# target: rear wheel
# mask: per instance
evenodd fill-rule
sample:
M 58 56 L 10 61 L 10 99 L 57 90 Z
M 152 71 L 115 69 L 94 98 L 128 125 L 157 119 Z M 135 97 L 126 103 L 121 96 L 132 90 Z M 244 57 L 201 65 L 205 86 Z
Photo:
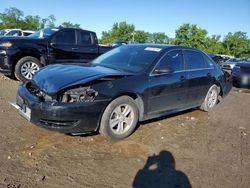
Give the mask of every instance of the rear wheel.
M 208 91 L 208 92 L 201 106 L 200 105 L 200 109 L 204 110 L 205 111 L 209 111 L 214 107 L 215 107 L 218 102 L 219 92 L 219 90 L 217 86 L 216 85 L 212 85 Z
M 116 140 L 125 138 L 129 136 L 135 129 L 138 122 L 138 109 L 134 101 L 131 97 L 127 96 L 122 96 L 114 100 L 108 105 L 103 114 L 101 120 L 99 132 L 107 138 Z
M 42 67 L 42 65 L 38 59 L 34 57 L 28 56 L 21 58 L 17 63 L 15 67 L 15 72 L 14 72 L 17 79 L 23 82 L 26 82 L 32 79 L 33 75 Z

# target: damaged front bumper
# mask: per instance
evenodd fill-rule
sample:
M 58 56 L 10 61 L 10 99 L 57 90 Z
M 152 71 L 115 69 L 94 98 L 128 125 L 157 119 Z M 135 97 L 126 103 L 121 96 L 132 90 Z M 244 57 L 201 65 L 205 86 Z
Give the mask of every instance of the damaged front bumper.
M 20 85 L 18 91 L 16 101 L 16 105 L 14 105 L 18 110 L 20 114 L 31 122 L 41 127 L 52 130 L 58 131 L 63 133 L 67 133 L 76 134 L 90 132 L 97 130 L 101 115 L 105 108 L 108 103 L 108 100 L 97 100 L 90 102 L 77 102 L 73 103 L 53 102 L 54 101 L 47 102 L 41 101 L 37 96 L 30 93 L 28 89 L 24 85 Z

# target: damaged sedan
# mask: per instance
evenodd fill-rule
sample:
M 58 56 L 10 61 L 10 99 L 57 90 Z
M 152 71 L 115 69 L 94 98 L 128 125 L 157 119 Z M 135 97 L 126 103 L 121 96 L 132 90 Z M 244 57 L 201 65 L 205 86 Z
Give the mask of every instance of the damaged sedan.
M 226 96 L 229 92 L 232 86 L 221 69 L 211 58 L 201 51 L 193 48 L 179 46 L 161 45 L 137 44 L 122 46 L 114 49 L 102 55 L 91 62 L 84 65 L 60 64 L 50 65 L 43 68 L 34 76 L 32 80 L 19 86 L 15 107 L 17 108 L 21 115 L 33 123 L 44 128 L 74 135 L 82 134 L 97 131 L 106 137 L 112 139 L 122 139 L 127 137 L 133 133 L 137 126 L 138 122 L 185 110 L 198 107 L 205 111 L 212 109 L 218 102 L 219 98 Z

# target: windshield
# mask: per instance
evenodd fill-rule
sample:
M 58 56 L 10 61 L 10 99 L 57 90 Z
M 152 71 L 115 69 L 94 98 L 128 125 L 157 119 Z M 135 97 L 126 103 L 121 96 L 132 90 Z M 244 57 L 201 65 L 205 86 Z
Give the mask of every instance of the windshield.
M 45 28 L 47 29 L 42 29 L 30 35 L 29 36 L 29 37 L 36 38 L 47 38 L 57 31 L 59 30 L 55 28 Z
M 114 49 L 100 56 L 96 59 L 91 62 L 92 65 L 108 67 L 114 69 L 136 73 L 140 72 L 147 68 L 154 60 L 159 54 L 162 49 L 160 48 L 143 46 L 129 45 L 127 46 L 122 46 Z

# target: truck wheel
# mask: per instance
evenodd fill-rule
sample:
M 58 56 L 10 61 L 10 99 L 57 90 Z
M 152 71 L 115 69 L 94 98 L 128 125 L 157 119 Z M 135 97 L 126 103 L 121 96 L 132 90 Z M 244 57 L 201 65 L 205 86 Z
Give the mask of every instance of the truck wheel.
M 209 111 L 218 103 L 219 91 L 218 87 L 216 85 L 212 85 L 208 91 L 206 96 L 201 106 L 200 107 L 201 110 L 209 112 L 207 111 Z
M 17 79 L 23 82 L 26 82 L 32 79 L 33 75 L 42 67 L 42 65 L 38 59 L 34 57 L 30 56 L 26 56 L 26 57 L 21 58 L 17 63 L 15 67 L 15 69 L 14 73 Z
M 106 108 L 103 114 L 101 119 L 99 132 L 106 137 L 110 139 L 117 140 L 125 138 L 129 136 L 135 129 L 138 122 L 138 109 L 134 101 L 131 97 L 127 96 L 121 96 L 111 102 Z

